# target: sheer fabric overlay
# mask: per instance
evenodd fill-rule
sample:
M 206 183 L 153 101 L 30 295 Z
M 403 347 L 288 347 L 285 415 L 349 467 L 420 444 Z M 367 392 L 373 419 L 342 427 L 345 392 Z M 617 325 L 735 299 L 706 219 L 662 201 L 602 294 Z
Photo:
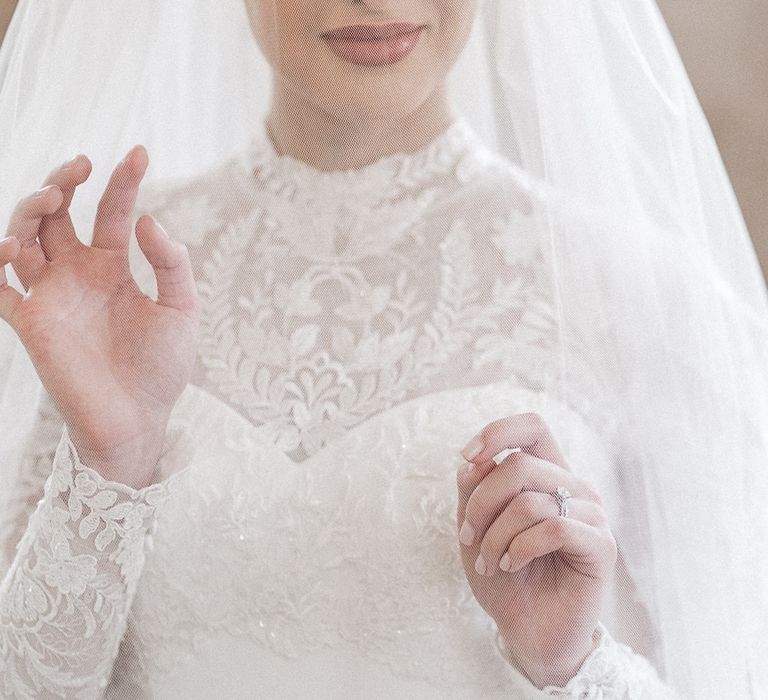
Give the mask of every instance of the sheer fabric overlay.
M 139 491 L 104 479 L 80 459 L 21 342 L 0 322 L 0 696 L 141 698 L 374 697 L 759 698 L 768 684 L 768 513 L 764 506 L 768 488 L 768 294 L 712 135 L 653 0 L 564 3 L 559 0 L 479 1 L 471 36 L 451 76 L 452 125 L 416 152 L 394 153 L 349 171 L 326 171 L 279 153 L 264 129 L 273 71 L 292 61 L 290 31 L 270 67 L 258 50 L 253 33 L 281 28 L 251 24 L 243 1 L 21 3 L 0 53 L 0 220 L 8 222 L 15 199 L 31 193 L 53 166 L 81 151 L 95 167 L 70 206 L 77 235 L 88 243 L 95 210 L 111 170 L 133 144 L 144 143 L 151 161 L 132 219 L 149 212 L 188 249 L 203 310 L 200 343 L 191 382 L 175 406 L 152 485 Z M 572 471 L 601 495 L 619 554 L 595 635 L 598 646 L 565 687 L 536 688 L 521 672 L 494 623 L 474 597 L 462 566 L 456 514 L 459 449 L 490 421 L 524 412 L 539 413 L 559 443 Z M 415 54 L 391 74 L 351 69 L 319 50 L 310 75 L 322 77 L 321 63 L 361 100 L 367 88 L 392 90 L 429 62 Z M 330 24 L 469 5 L 457 2 L 382 3 L 300 0 Z M 155 275 L 132 238 L 129 264 L 142 291 L 156 299 Z M 257 0 L 262 9 L 290 5 Z M 6 265 L 11 285 L 23 286 Z
M 468 591 L 456 543 L 454 473 L 459 464 L 457 435 L 506 413 L 536 409 L 578 429 L 570 455 L 585 477 L 606 494 L 618 520 L 622 493 L 611 468 L 610 407 L 585 398 L 604 396 L 593 388 L 558 406 L 545 387 L 556 369 L 556 331 L 533 207 L 513 168 L 490 152 L 465 122 L 458 122 L 420 154 L 387 157 L 360 172 L 321 174 L 276 152 L 262 131 L 248 152 L 201 179 L 148 189 L 136 210 L 150 211 L 191 250 L 204 307 L 201 342 L 194 380 L 174 412 L 169 451 L 159 465 L 156 484 L 138 491 L 110 482 L 79 462 L 64 431 L 40 505 L 15 513 L 17 535 L 30 521 L 7 581 L 14 603 L 5 610 L 5 695 L 26 698 L 43 688 L 51 695 L 92 697 L 108 680 L 107 697 L 177 697 L 181 675 L 190 689 L 206 681 L 206 671 L 193 672 L 214 639 L 234 638 L 264 664 L 255 664 L 252 680 L 266 693 L 288 692 L 285 669 L 303 668 L 303 681 L 332 695 L 361 689 L 347 680 L 332 688 L 327 677 L 307 678 L 306 659 L 327 649 L 340 649 L 334 676 L 346 677 L 352 658 L 385 670 L 394 691 L 497 697 L 540 693 L 515 667 L 492 623 Z M 601 623 L 601 643 L 567 687 L 540 691 L 553 696 L 674 697 L 645 658 L 614 639 Z M 38 430 L 50 446 L 25 462 L 21 476 L 31 494 L 44 481 L 58 422 L 50 407 Z M 605 618 L 613 620 L 619 606 L 635 607 L 636 620 L 644 619 L 627 578 L 620 578 Z M 45 619 L 59 625 L 72 650 L 52 654 L 45 641 Z M 132 263 L 143 290 L 154 295 L 152 271 L 136 247 Z M 634 626 L 623 633 L 652 649 Z M 276 655 L 281 671 L 269 677 Z M 513 220 L 515 240 L 505 234 Z

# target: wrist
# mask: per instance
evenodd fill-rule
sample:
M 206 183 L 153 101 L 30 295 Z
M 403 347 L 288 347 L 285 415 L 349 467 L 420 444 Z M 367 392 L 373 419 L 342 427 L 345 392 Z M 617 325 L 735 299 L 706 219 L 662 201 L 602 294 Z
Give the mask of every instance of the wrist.
M 501 631 L 500 636 L 504 653 L 516 668 L 527 677 L 530 682 L 540 689 L 549 686 L 564 687 L 577 674 L 586 660 L 600 644 L 600 631 L 596 628 L 590 638 L 583 644 L 566 656 L 541 660 L 532 660 L 522 657 L 514 652 Z
M 138 490 L 151 484 L 165 445 L 166 425 L 161 427 L 149 434 L 143 434 L 117 444 L 102 447 L 89 445 L 70 433 L 70 438 L 81 464 L 97 472 L 105 480 L 121 483 Z

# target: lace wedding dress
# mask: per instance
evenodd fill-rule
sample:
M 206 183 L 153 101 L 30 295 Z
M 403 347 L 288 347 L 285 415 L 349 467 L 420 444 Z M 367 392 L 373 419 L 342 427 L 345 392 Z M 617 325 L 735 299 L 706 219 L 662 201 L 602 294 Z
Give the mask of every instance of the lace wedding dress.
M 19 473 L 15 508 L 4 514 L 0 602 L 0 691 L 3 697 L 214 698 L 676 698 L 655 672 L 653 631 L 621 559 L 622 494 L 610 407 L 584 367 L 582 390 L 575 390 L 555 416 L 547 391 L 556 342 L 542 249 L 533 230 L 520 172 L 487 149 L 467 124 L 459 120 L 419 153 L 392 155 L 355 171 L 326 173 L 276 152 L 262 130 L 249 150 L 195 181 L 169 183 L 144 194 L 136 213 L 150 212 L 190 248 L 204 310 L 196 374 L 175 408 L 154 484 L 139 491 L 104 479 L 80 462 L 57 413 L 47 405 Z M 526 410 L 544 414 L 575 471 L 603 495 L 621 552 L 615 584 L 600 621 L 600 644 L 565 688 L 536 689 L 514 666 L 492 621 L 475 600 L 463 572 L 456 527 L 456 470 L 464 461 L 458 451 L 486 422 Z M 146 293 L 155 293 L 151 269 L 134 247 L 133 270 Z M 514 244 L 497 234 L 511 219 L 520 233 Z M 563 420 L 576 428 L 562 438 Z

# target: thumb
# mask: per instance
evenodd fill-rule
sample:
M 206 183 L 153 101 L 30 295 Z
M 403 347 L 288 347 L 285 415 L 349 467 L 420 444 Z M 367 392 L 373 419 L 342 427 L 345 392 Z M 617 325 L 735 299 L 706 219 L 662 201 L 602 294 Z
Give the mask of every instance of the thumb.
M 21 304 L 22 296 L 18 291 L 9 285 L 5 271 L 5 265 L 13 261 L 18 255 L 20 251 L 20 242 L 14 237 L 0 239 L 0 318 L 11 325 L 11 319 L 18 306 Z
M 199 309 L 196 285 L 187 248 L 181 243 L 170 238 L 164 228 L 151 216 L 143 215 L 136 223 L 136 238 L 141 250 L 153 269 L 157 282 L 158 295 L 157 304 L 173 308 L 192 316 L 196 315 Z

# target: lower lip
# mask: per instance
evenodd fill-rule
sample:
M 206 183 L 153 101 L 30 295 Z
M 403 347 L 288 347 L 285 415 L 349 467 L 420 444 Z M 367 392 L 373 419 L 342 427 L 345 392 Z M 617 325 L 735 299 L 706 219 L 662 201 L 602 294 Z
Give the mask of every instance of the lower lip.
M 418 44 L 423 28 L 420 28 L 412 32 L 383 40 L 355 40 L 331 38 L 325 38 L 331 49 L 337 56 L 355 65 L 368 66 L 382 66 L 395 64 L 408 56 Z

